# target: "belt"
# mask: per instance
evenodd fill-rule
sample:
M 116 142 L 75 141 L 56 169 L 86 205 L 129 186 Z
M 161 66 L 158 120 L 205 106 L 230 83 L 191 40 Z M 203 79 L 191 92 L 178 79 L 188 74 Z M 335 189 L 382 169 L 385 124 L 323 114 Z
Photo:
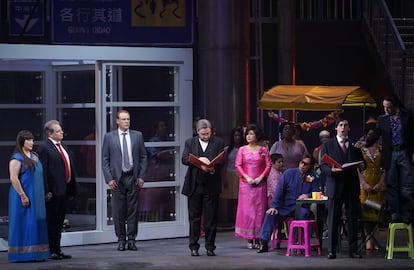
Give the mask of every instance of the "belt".
M 126 171 L 124 171 L 122 172 L 122 176 L 128 176 L 133 175 L 133 171 L 131 170 L 129 171 L 124 172 Z
M 402 144 L 398 145 L 394 145 L 391 147 L 392 151 L 400 151 L 405 150 L 404 147 L 404 145 Z

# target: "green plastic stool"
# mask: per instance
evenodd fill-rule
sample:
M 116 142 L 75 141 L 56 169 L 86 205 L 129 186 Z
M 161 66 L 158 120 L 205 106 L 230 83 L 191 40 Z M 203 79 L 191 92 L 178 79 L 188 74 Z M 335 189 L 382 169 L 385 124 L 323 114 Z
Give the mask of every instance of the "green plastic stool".
M 394 252 L 408 252 L 408 256 L 409 258 L 414 259 L 414 250 L 413 239 L 412 228 L 411 224 L 399 223 L 390 223 L 389 226 L 387 239 L 386 252 L 386 258 L 389 259 L 393 259 L 393 256 Z M 396 230 L 406 230 L 408 235 L 407 246 L 394 246 L 395 234 Z

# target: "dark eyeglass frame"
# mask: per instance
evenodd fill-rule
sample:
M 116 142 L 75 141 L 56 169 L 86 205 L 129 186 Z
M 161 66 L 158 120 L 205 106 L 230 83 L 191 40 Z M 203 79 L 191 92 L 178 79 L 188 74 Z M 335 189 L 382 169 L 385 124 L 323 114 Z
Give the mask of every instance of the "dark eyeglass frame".
M 301 159 L 300 163 L 306 166 L 309 166 L 310 164 L 311 163 L 306 162 L 302 160 Z

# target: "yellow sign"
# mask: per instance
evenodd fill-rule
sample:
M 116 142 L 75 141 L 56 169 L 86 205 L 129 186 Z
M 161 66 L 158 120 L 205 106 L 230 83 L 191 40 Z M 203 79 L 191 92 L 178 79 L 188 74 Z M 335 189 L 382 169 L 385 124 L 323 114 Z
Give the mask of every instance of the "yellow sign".
M 185 27 L 185 0 L 131 0 L 131 23 L 133 27 Z

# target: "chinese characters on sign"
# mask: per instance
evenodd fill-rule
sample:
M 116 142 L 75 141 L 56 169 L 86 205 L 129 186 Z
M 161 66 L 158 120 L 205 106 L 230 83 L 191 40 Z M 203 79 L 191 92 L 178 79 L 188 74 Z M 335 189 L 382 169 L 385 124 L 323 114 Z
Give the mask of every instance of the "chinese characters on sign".
M 52 2 L 53 16 L 53 42 L 60 43 L 82 43 L 115 44 L 176 44 L 191 45 L 193 40 L 193 23 L 192 14 L 193 0 L 84 0 L 56 0 Z
M 36 1 L 38 0 L 8 0 L 8 7 L 10 20 L 9 29 L 9 36 L 44 36 L 44 0 Z

